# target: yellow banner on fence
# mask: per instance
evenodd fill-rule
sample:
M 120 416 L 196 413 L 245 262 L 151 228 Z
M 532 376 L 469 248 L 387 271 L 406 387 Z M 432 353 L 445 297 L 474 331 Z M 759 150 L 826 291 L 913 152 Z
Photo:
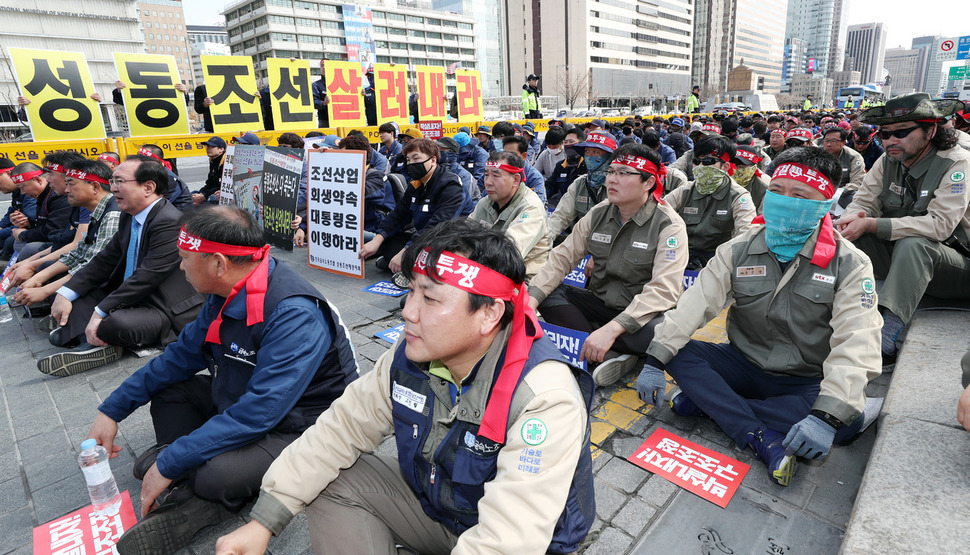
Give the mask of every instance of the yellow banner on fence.
M 215 102 L 209 107 L 215 133 L 231 133 L 241 131 L 250 131 L 263 129 L 259 99 L 257 95 L 257 86 L 251 56 L 220 56 L 202 55 L 201 60 L 207 95 Z
M 308 60 L 294 60 L 270 58 L 267 62 L 267 66 L 269 81 L 269 91 L 272 110 L 274 128 L 278 131 L 289 131 L 312 128 L 316 123 L 310 80 L 310 68 Z
M 33 135 L 35 141 L 72 141 L 90 139 L 103 139 L 106 135 L 98 102 L 89 97 L 96 92 L 83 54 L 79 52 L 70 52 L 9 48 L 10 54 L 22 95 L 29 100 L 26 110 Z
M 184 95 L 174 87 L 180 80 L 174 57 L 162 55 L 119 53 L 115 52 L 114 59 L 119 78 L 125 86 L 122 90 L 130 133 L 133 137 L 142 136 L 188 134 L 190 132 Z
M 98 140 L 72 141 L 36 142 L 0 143 L 0 156 L 6 157 L 15 163 L 28 162 L 33 162 L 39 165 L 44 157 L 49 153 L 62 150 L 69 150 L 77 152 L 89 158 L 94 159 L 103 152 L 114 151 L 114 139 L 102 139 Z

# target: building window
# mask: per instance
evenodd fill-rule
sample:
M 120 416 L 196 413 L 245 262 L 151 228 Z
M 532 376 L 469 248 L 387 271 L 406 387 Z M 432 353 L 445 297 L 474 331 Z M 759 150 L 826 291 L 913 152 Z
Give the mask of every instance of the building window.
M 153 40 L 154 38 L 154 34 L 149 33 L 151 34 L 148 35 L 149 39 Z
M 329 37 L 324 37 L 325 44 L 330 45 L 336 45 L 345 46 L 346 44 L 345 38 L 341 37 L 331 37 L 327 36 Z
M 144 15 L 147 16 L 150 14 L 150 11 L 146 9 L 145 11 L 144 9 Z
M 385 19 L 385 12 L 376 10 L 372 10 L 372 19 Z
M 427 33 L 426 31 L 426 38 L 431 39 L 441 39 L 442 35 L 441 33 L 428 31 Z
M 424 19 L 423 17 L 408 15 L 406 17 L 406 21 L 412 23 L 424 23 Z
M 405 21 L 405 16 L 402 14 L 390 12 L 387 12 L 387 18 L 388 20 L 397 21 Z
M 295 7 L 307 10 L 312 10 L 317 11 L 317 4 L 310 2 L 308 2 L 297 0 L 293 3 Z
M 344 22 L 340 21 L 323 20 L 321 23 L 324 29 L 335 29 L 344 30 Z
M 296 34 L 288 33 L 279 33 L 275 32 L 271 34 L 272 40 L 277 41 L 283 41 L 296 42 L 297 38 Z
M 152 45 L 151 47 L 152 51 L 156 51 L 157 49 L 156 45 Z
M 316 35 L 304 35 L 299 35 L 300 42 L 304 43 L 313 44 L 323 44 L 323 37 Z
M 157 11 L 153 10 L 152 13 L 153 16 L 155 17 L 159 16 L 158 15 Z
M 432 18 L 428 18 L 426 21 L 427 24 L 431 26 L 440 26 L 442 22 L 441 21 L 440 19 Z
M 415 30 L 411 30 L 409 31 L 408 32 L 408 36 L 420 38 L 424 38 L 425 36 L 425 32 L 423 31 Z
M 320 24 L 319 20 L 315 19 L 307 18 L 296 18 L 296 24 L 300 26 L 316 28 L 319 28 Z
M 295 21 L 293 17 L 280 16 L 276 15 L 270 15 L 268 20 L 272 23 L 288 25 L 294 25 Z
M 292 0 L 269 0 L 269 5 L 273 6 L 289 8 L 293 8 Z

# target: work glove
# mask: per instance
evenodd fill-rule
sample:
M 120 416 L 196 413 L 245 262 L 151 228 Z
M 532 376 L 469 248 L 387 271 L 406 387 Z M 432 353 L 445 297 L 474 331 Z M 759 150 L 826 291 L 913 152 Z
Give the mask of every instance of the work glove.
M 783 443 L 787 455 L 795 455 L 809 459 L 818 459 L 827 455 L 832 445 L 836 432 L 835 428 L 813 415 L 809 415 L 794 425 L 788 433 Z
M 663 400 L 666 388 L 666 380 L 664 370 L 652 365 L 649 359 L 636 380 L 635 386 L 641 401 L 656 406 Z

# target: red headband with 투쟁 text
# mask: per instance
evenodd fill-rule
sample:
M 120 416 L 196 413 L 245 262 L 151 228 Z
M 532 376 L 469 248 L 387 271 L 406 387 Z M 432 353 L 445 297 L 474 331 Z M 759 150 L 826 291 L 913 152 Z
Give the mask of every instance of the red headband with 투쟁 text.
M 58 173 L 65 173 L 65 168 L 63 165 L 55 163 L 50 163 L 45 166 L 45 169 L 48 171 Z
M 65 173 L 66 177 L 70 177 L 74 179 L 78 179 L 82 181 L 95 182 L 104 185 L 108 185 L 108 181 L 94 174 L 84 172 L 80 170 L 69 169 Z
M 269 261 L 267 254 L 271 246 L 251 247 L 225 244 L 207 240 L 189 233 L 183 225 L 180 231 L 178 239 L 178 248 L 191 252 L 213 254 L 218 253 L 228 256 L 251 256 L 254 261 L 259 261 L 258 265 L 245 277 L 235 284 L 220 310 L 215 320 L 210 324 L 204 341 L 218 344 L 222 343 L 218 332 L 222 322 L 222 312 L 242 289 L 246 286 L 247 294 L 247 325 L 251 326 L 264 321 L 264 302 L 268 283 Z
M 658 203 L 662 203 L 662 196 L 664 185 L 664 179 L 667 173 L 664 165 L 657 166 L 647 159 L 642 157 L 631 154 L 626 154 L 618 157 L 611 161 L 611 164 L 619 164 L 627 166 L 655 177 L 656 183 L 653 193 L 654 198 Z
M 34 170 L 15 175 L 11 175 L 13 182 L 17 184 L 24 183 L 42 175 L 43 175 L 44 171 L 42 170 Z
M 435 276 L 428 275 L 428 262 L 431 248 L 425 248 L 414 261 L 413 272 L 469 292 L 513 303 L 514 312 L 503 367 L 496 378 L 492 393 L 484 412 L 478 434 L 500 444 L 505 444 L 509 408 L 512 396 L 517 385 L 533 342 L 543 335 L 534 310 L 529 305 L 529 298 L 525 283 L 515 283 L 507 277 L 491 269 L 448 251 L 442 251 L 434 265 Z M 534 333 L 530 336 L 526 327 L 530 322 Z
M 138 154 L 150 157 L 156 160 L 164 166 L 167 170 L 171 171 L 171 164 L 162 158 L 156 155 L 149 150 L 143 147 L 138 150 Z
M 525 178 L 525 167 L 520 168 L 507 164 L 495 161 L 486 161 L 486 167 L 495 168 L 514 174 L 522 174 L 521 178 L 524 182 Z

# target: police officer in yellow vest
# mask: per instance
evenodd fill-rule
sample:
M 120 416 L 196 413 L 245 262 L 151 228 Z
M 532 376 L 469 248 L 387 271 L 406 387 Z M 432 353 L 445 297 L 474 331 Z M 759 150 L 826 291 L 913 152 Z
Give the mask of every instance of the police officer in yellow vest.
M 807 111 L 812 109 L 813 105 L 813 100 L 812 102 L 813 95 L 809 93 L 803 103 L 803 110 Z
M 661 199 L 665 169 L 657 152 L 642 144 L 628 144 L 616 149 L 603 186 L 607 193 L 607 200 L 598 204 L 575 225 L 571 234 L 550 253 L 549 262 L 529 283 L 529 292 L 533 305 L 538 306 L 546 322 L 589 333 L 581 352 L 581 358 L 599 364 L 593 371 L 593 380 L 600 386 L 613 383 L 636 365 L 637 357 L 643 354 L 653 337 L 653 327 L 661 314 L 673 307 L 683 290 L 683 274 L 687 261 L 687 233 L 682 218 Z M 595 265 L 586 290 L 563 284 L 563 279 L 587 255 L 592 255 Z
M 523 85 L 522 99 L 523 117 L 527 119 L 538 119 L 542 118 L 540 103 L 540 93 L 538 86 L 539 76 L 531 73 L 527 78 L 527 83 Z
M 700 89 L 698 85 L 693 85 L 691 94 L 688 97 L 686 104 L 686 111 L 688 114 L 695 113 L 699 113 L 700 105 L 699 99 Z
M 827 454 L 833 442 L 851 438 L 865 428 L 877 414 L 882 400 L 865 398 L 865 385 L 880 374 L 879 341 L 880 319 L 876 308 L 872 267 L 866 255 L 834 231 L 829 211 L 841 167 L 832 156 L 818 148 L 808 147 L 783 151 L 776 161 L 776 169 L 764 201 L 764 215 L 755 221 L 761 225 L 721 246 L 675 308 L 665 314 L 648 349 L 647 362 L 635 385 L 643 402 L 658 404 L 665 391 L 664 367 L 680 388 L 672 391 L 668 402 L 675 415 L 710 418 L 741 447 L 749 446 L 768 469 L 771 480 L 787 487 L 794 473 L 797 456 L 818 460 Z M 693 333 L 728 306 L 728 343 L 715 344 L 689 339 Z
M 847 110 L 853 110 L 855 107 L 855 103 L 853 98 L 850 94 L 846 99 L 844 108 Z
M 872 259 L 876 276 L 886 279 L 879 293 L 879 306 L 884 318 L 882 346 L 886 364 L 893 363 L 901 333 L 910 320 L 924 293 L 943 298 L 970 299 L 967 286 L 970 281 L 970 193 L 967 186 L 967 173 L 970 169 L 970 152 L 957 147 L 957 136 L 951 128 L 945 127 L 944 120 L 964 107 L 959 100 L 932 100 L 927 93 L 913 93 L 892 99 L 883 107 L 870 108 L 859 117 L 863 123 L 880 126 L 879 136 L 886 153 L 874 163 L 838 223 L 843 236 L 852 241 Z

